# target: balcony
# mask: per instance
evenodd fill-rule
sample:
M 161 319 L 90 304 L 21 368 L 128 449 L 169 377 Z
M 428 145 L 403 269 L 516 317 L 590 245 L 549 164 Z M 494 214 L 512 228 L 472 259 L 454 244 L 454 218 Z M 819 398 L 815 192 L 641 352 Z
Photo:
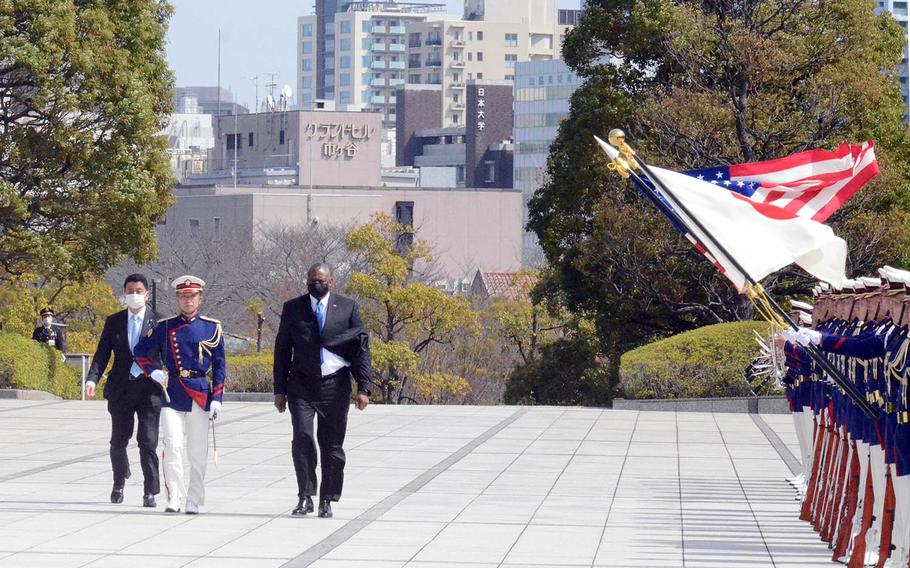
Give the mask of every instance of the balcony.
M 409 59 L 407 64 L 408 68 L 413 69 L 422 67 L 421 61 L 419 59 L 415 60 L 413 59 Z
M 389 50 L 393 52 L 404 52 L 406 51 L 406 47 L 404 44 L 400 43 L 391 43 L 393 44 L 389 44 Z
M 464 48 L 466 44 L 464 40 L 460 39 L 455 39 L 450 42 L 450 47 L 455 48 Z
M 389 68 L 388 64 L 392 62 L 380 61 L 373 61 L 370 66 L 371 69 L 385 69 Z
M 392 61 L 388 63 L 388 68 L 391 69 L 401 70 L 405 69 L 406 65 L 404 61 Z
M 428 37 L 426 40 L 424 45 L 429 46 L 438 46 L 436 47 L 442 46 L 442 42 L 441 38 L 437 37 Z
M 465 61 L 463 60 L 453 60 L 451 64 L 452 67 L 461 68 L 465 67 Z
M 387 26 L 381 25 L 375 25 L 370 28 L 370 33 L 371 33 L 375 35 L 383 35 L 387 33 L 389 29 L 385 27 Z
M 373 43 L 371 46 L 371 50 L 375 52 L 382 52 L 387 51 L 387 45 L 384 43 Z
M 462 102 L 454 102 L 456 103 L 452 103 L 451 108 L 453 110 L 464 110 L 466 105 Z
M 428 58 L 425 63 L 426 68 L 427 67 L 441 67 L 442 63 L 440 59 L 430 59 Z
M 406 28 L 403 26 L 390 26 L 388 30 L 389 35 L 390 34 L 399 35 L 404 35 L 406 32 Z
M 466 87 L 465 83 L 461 82 L 452 82 L 454 83 L 450 83 L 449 87 L 453 89 L 460 90 L 462 90 L 466 88 Z
M 383 106 L 387 105 L 396 105 L 396 99 L 394 96 L 388 97 L 388 101 L 384 96 L 370 96 L 370 104 Z
M 376 88 L 396 88 L 402 85 L 404 85 L 405 81 L 404 79 L 390 79 L 387 84 L 386 79 L 372 79 L 370 82 L 370 86 Z

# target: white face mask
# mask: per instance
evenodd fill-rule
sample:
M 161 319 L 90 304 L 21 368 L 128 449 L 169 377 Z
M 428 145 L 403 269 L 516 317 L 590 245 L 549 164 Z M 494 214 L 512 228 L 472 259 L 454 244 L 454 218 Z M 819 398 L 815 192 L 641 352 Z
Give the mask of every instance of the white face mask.
M 43 317 L 42 320 L 45 326 L 49 327 L 52 323 L 53 319 L 52 317 Z
M 133 309 L 141 309 L 145 304 L 145 294 L 134 293 L 132 294 L 125 294 L 124 298 L 124 302 L 128 308 Z

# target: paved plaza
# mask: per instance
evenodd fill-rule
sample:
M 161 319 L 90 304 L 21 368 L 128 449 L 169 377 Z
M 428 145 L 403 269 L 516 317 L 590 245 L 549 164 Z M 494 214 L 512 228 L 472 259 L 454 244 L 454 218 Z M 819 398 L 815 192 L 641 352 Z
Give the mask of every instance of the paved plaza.
M 805 523 L 798 521 L 798 505 L 787 482 L 797 445 L 789 416 L 625 411 L 552 407 L 371 406 L 364 412 L 351 411 L 346 447 L 348 451 L 345 492 L 331 519 L 289 517 L 297 496 L 290 454 L 290 418 L 264 403 L 227 403 L 217 429 L 218 465 L 210 453 L 206 502 L 199 516 L 163 514 L 163 495 L 156 510 L 141 508 L 142 480 L 134 441 L 129 449 L 134 470 L 121 505 L 109 504 L 111 478 L 107 447 L 110 425 L 104 402 L 0 400 L 0 567 L 188 567 L 449 568 L 600 566 L 621 567 L 711 567 L 832 566 L 828 549 Z

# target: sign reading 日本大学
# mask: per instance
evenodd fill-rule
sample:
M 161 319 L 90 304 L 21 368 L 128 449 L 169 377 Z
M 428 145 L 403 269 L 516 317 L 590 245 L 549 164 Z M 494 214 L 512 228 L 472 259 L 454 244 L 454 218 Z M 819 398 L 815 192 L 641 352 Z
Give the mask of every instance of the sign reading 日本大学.
M 321 159 L 353 158 L 357 155 L 359 148 L 358 144 L 370 139 L 374 132 L 375 128 L 366 124 L 344 123 L 308 123 L 305 132 L 308 140 L 316 139 L 322 141 Z
M 485 126 L 485 91 L 483 87 L 477 89 L 476 109 L 477 113 L 477 130 L 480 131 L 484 130 Z

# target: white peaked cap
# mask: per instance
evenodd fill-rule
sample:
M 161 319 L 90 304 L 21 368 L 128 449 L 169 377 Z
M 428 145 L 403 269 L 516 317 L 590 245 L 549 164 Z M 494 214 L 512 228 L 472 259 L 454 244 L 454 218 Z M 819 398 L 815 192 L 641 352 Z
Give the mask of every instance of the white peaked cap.
M 809 312 L 813 310 L 814 306 L 805 302 L 798 301 L 794 300 L 795 301 L 791 301 L 791 305 L 793 308 Z

